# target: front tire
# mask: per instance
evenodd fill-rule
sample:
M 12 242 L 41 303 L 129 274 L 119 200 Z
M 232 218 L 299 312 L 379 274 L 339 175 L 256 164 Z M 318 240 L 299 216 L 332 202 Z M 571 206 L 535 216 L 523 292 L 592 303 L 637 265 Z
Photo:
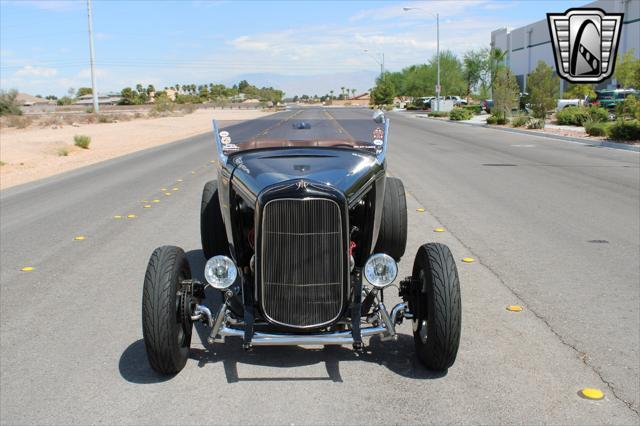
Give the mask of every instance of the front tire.
M 387 254 L 397 261 L 404 255 L 406 247 L 407 235 L 407 214 L 405 190 L 402 181 L 397 178 L 387 177 L 386 181 L 383 208 L 381 224 L 375 249 L 376 253 L 382 252 Z
M 190 315 L 186 315 L 190 308 L 184 305 L 185 301 L 180 293 L 182 281 L 191 278 L 190 267 L 184 252 L 181 248 L 173 246 L 164 246 L 156 249 L 151 256 L 145 275 L 142 305 L 142 315 L 143 337 L 149 363 L 153 370 L 162 374 L 175 374 L 182 370 L 188 358 L 192 333 L 192 326 Z
M 228 255 L 228 242 L 219 202 L 217 182 L 215 179 L 206 183 L 203 190 L 201 205 L 201 211 L 200 224 L 202 249 L 207 260 L 216 255 Z
M 413 267 L 413 289 L 409 307 L 415 316 L 413 323 L 414 339 L 417 355 L 420 360 L 427 368 L 437 371 L 446 370 L 454 364 L 459 346 L 461 330 L 461 298 L 458 274 L 454 259 L 449 248 L 445 245 L 437 243 L 429 243 L 420 247 L 416 255 Z

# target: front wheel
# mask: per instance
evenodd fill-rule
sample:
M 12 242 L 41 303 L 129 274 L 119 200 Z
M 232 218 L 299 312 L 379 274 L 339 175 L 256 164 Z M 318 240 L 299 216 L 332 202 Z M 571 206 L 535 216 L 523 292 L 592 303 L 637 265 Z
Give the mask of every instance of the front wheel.
M 184 252 L 181 248 L 173 246 L 164 246 L 156 249 L 151 256 L 145 275 L 142 305 L 142 314 L 143 336 L 148 359 L 152 369 L 161 374 L 175 374 L 182 370 L 188 358 L 192 334 L 192 325 L 190 317 L 190 299 L 180 292 L 182 281 L 191 278 L 190 267 Z
M 418 357 L 427 368 L 437 371 L 445 370 L 454 364 L 459 346 L 461 330 L 461 299 L 458 273 L 453 256 L 449 248 L 445 245 L 437 243 L 429 243 L 420 247 L 416 255 L 413 267 L 412 281 L 413 285 L 410 307 L 414 315 L 413 324 L 414 340 Z

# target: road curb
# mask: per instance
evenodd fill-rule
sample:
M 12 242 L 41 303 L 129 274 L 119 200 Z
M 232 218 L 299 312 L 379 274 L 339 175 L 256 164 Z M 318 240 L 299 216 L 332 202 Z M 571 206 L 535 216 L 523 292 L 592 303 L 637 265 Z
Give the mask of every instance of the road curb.
M 640 145 L 632 145 L 606 140 L 597 140 L 559 135 L 551 134 L 537 131 L 523 130 L 515 128 L 508 128 L 491 126 L 486 124 L 479 124 L 457 121 L 447 120 L 443 120 L 422 115 L 415 114 L 415 117 L 430 120 L 454 124 L 460 124 L 475 127 L 482 127 L 502 131 L 520 134 L 531 135 L 575 143 L 592 146 L 598 146 L 635 152 L 640 152 Z

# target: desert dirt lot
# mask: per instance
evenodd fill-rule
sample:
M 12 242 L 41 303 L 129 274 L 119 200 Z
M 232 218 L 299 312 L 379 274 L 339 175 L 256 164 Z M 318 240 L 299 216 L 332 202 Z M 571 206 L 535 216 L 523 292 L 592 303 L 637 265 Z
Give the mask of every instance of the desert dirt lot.
M 234 110 L 200 109 L 188 115 L 157 118 L 139 119 L 124 122 L 69 125 L 30 129 L 0 128 L 0 160 L 2 164 L 0 171 L 0 190 L 25 183 L 144 149 L 211 131 L 211 122 L 214 118 L 227 124 L 260 117 L 271 113 L 257 110 Z M 90 149 L 82 149 L 74 146 L 74 135 L 86 135 L 91 138 Z

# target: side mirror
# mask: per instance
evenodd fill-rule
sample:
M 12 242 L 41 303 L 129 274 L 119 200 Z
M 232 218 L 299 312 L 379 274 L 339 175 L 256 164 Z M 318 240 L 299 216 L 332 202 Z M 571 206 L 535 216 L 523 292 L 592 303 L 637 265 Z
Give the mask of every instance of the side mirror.
M 385 119 L 384 112 L 380 110 L 378 110 L 374 112 L 373 117 L 374 122 L 381 124 L 385 122 Z

